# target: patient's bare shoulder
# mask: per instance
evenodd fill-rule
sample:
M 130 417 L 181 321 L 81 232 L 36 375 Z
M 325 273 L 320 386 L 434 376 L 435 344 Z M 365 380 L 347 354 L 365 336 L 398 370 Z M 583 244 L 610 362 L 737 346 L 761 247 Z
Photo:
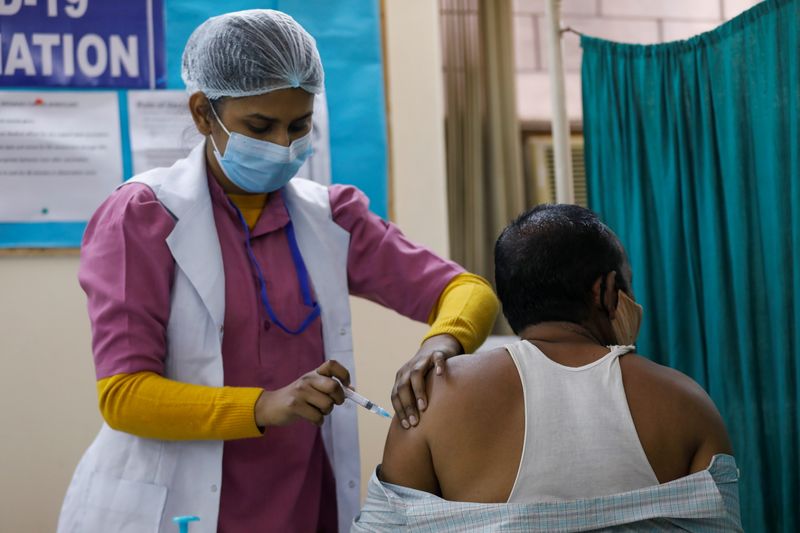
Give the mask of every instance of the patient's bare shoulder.
M 638 354 L 629 354 L 621 359 L 623 378 L 630 377 L 630 385 L 626 382 L 625 386 L 627 391 L 629 387 L 647 391 L 652 400 L 657 400 L 674 412 L 685 418 L 697 417 L 703 421 L 711 414 L 717 413 L 715 405 L 704 389 L 689 376 L 675 369 L 654 362 Z M 686 407 L 692 407 L 688 412 Z
M 625 389 L 632 415 L 643 445 L 648 451 L 648 440 L 659 440 L 652 448 L 664 449 L 663 432 L 675 436 L 674 442 L 680 445 L 686 458 L 688 473 L 699 471 L 707 467 L 714 454 L 721 453 L 733 454 L 732 447 L 722 418 L 713 401 L 702 387 L 690 377 L 679 371 L 656 363 L 637 354 L 628 354 L 620 359 Z
M 428 412 L 431 426 L 434 421 L 456 420 L 468 413 L 471 418 L 485 414 L 491 417 L 498 416 L 493 410 L 513 398 L 515 394 L 509 394 L 515 388 L 521 392 L 521 385 L 517 371 L 512 360 L 503 347 L 488 351 L 454 357 L 448 360 L 446 370 L 443 375 L 436 375 L 434 371 L 428 374 L 426 383 L 430 406 Z
M 521 399 L 521 385 L 513 363 L 505 350 L 501 348 L 496 350 L 454 357 L 448 360 L 443 375 L 437 375 L 433 370 L 427 375 L 426 382 L 428 405 L 416 427 L 404 430 L 395 416 L 392 422 L 385 446 L 381 472 L 381 480 L 441 495 L 440 484 L 434 467 L 435 459 L 439 459 L 437 466 L 441 467 L 441 458 L 446 455 L 457 459 L 461 443 L 465 440 L 475 443 L 475 439 L 485 436 L 489 425 L 497 422 L 497 413 L 502 403 L 512 401 L 509 391 L 515 386 L 519 389 L 515 400 Z

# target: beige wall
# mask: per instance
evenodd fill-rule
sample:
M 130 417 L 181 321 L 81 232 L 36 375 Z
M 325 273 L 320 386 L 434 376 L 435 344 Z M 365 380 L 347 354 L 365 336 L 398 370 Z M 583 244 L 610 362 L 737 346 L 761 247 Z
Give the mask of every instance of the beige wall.
M 441 255 L 448 255 L 448 243 L 444 135 L 444 112 L 438 6 L 432 0 L 385 0 L 384 4 L 387 79 L 388 89 L 393 210 L 394 220 L 410 238 L 431 248 Z M 369 302 L 354 299 L 353 306 L 358 387 L 364 395 L 391 411 L 389 396 L 396 370 L 415 353 L 427 326 L 411 321 Z M 362 476 L 364 483 L 381 457 L 388 421 L 359 409 Z
M 77 460 L 100 426 L 100 417 L 97 411 L 90 346 L 90 337 L 84 297 L 77 283 L 77 256 L 12 256 L 0 258 L 0 432 L 0 532 L 53 532 L 61 499 Z
M 74 466 L 99 427 L 101 421 L 96 406 L 88 320 L 85 311 L 85 300 L 76 280 L 78 256 L 0 256 L 0 432 L 0 531 L 27 533 L 53 531 L 59 507 Z M 429 0 L 387 0 L 385 19 L 390 110 L 394 212 L 396 221 L 414 239 L 444 254 L 447 249 L 445 186 L 438 18 L 436 3 Z M 389 408 L 389 392 L 396 369 L 413 355 L 426 328 L 368 302 L 353 301 L 353 309 L 359 390 L 375 401 Z M 362 463 L 364 480 L 379 461 L 388 422 L 364 411 L 360 413 Z

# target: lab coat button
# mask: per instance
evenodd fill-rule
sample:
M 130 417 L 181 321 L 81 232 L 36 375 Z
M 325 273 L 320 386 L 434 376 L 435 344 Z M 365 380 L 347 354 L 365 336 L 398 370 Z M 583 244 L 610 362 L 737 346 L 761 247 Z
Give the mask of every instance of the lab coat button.
M 211 492 L 217 492 L 218 487 L 217 486 L 216 484 L 212 484 L 211 487 Z
M 348 483 L 349 488 L 353 489 L 354 488 L 356 487 L 356 484 L 354 480 L 350 480 Z
M 222 324 L 219 328 L 219 332 L 221 336 L 224 332 L 224 327 Z
M 341 328 L 339 332 L 340 335 L 342 336 L 346 335 L 347 331 L 345 328 Z

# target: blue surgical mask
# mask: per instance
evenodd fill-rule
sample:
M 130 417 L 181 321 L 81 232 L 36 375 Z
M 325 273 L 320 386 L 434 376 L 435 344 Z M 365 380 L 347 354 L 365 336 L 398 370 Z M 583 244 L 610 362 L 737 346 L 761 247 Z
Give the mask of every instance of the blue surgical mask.
M 282 188 L 294 177 L 311 152 L 311 132 L 295 140 L 287 147 L 266 141 L 256 139 L 228 130 L 217 115 L 213 105 L 210 106 L 217 121 L 229 137 L 224 154 L 220 154 L 213 137 L 209 134 L 214 150 L 214 154 L 223 171 L 230 181 L 241 189 L 251 193 L 270 193 Z

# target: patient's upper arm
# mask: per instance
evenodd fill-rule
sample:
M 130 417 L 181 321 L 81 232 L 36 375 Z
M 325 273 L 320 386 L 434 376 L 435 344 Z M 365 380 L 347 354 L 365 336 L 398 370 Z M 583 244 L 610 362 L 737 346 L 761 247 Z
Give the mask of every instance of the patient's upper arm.
M 690 473 L 694 473 L 708 468 L 712 458 L 717 454 L 726 454 L 733 455 L 733 451 L 729 436 L 723 420 L 713 401 L 706 392 L 700 386 L 690 379 L 686 378 L 692 384 L 691 406 L 684 411 L 690 413 L 691 420 L 684 422 L 696 427 L 695 432 L 698 437 L 699 441 L 690 466 Z
M 433 466 L 430 452 L 424 432 L 423 421 L 425 417 L 424 412 L 419 425 L 407 430 L 401 427 L 397 417 L 393 418 L 385 446 L 380 473 L 381 480 L 390 483 L 421 490 L 439 495 L 439 489 Z
M 440 490 L 434 467 L 428 440 L 440 422 L 439 418 L 445 415 L 442 411 L 447 409 L 447 400 L 448 393 L 443 376 L 436 376 L 434 372 L 429 372 L 426 381 L 427 409 L 421 413 L 420 420 L 417 426 L 405 429 L 401 426 L 397 417 L 393 418 L 384 449 L 380 479 L 386 482 L 416 489 L 440 495 Z M 448 360 L 448 370 L 452 366 Z

